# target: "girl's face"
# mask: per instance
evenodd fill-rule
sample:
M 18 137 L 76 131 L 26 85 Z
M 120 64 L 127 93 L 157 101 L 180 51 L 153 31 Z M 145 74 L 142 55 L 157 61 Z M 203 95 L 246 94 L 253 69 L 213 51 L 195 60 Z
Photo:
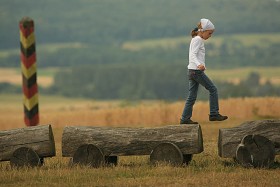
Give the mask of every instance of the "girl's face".
M 201 37 L 205 40 L 209 39 L 212 35 L 214 31 L 215 30 L 207 30 L 201 33 Z

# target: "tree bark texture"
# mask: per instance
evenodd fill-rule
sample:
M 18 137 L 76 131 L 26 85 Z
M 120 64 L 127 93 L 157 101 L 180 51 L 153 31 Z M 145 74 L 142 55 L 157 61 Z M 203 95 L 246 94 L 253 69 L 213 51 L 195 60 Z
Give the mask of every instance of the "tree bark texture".
M 220 129 L 219 131 L 218 148 L 218 152 L 220 157 L 229 158 L 235 158 L 236 156 L 236 152 L 237 148 L 244 136 L 251 135 L 258 135 L 266 137 L 268 139 L 274 144 L 275 148 L 275 154 L 280 154 L 280 120 L 259 120 L 257 121 L 252 121 L 246 122 L 237 127 L 231 128 Z
M 51 125 L 38 125 L 40 126 L 35 126 L 18 129 L 8 130 L 4 131 L 0 131 L 0 161 L 6 161 L 10 160 L 13 155 L 13 152 L 19 148 L 24 147 L 29 148 L 36 152 L 40 158 L 49 157 L 55 156 L 56 152 L 55 151 L 55 144 L 52 130 Z
M 105 156 L 113 156 L 136 155 L 149 155 L 158 144 L 166 142 L 174 143 L 182 152 L 182 154 L 195 154 L 203 152 L 203 144 L 202 133 L 200 125 L 175 125 L 173 126 L 169 126 L 153 128 L 123 128 L 101 127 L 68 126 L 64 128 L 62 139 L 62 156 L 67 157 L 73 157 L 74 153 L 81 145 L 88 144 L 92 144 L 100 148 Z

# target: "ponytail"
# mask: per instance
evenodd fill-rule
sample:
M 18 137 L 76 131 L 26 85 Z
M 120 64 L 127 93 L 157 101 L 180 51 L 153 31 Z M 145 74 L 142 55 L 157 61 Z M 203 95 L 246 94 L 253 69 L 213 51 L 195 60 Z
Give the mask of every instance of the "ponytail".
M 199 30 L 202 29 L 201 22 L 199 22 L 196 28 L 194 28 L 191 32 L 191 34 L 192 38 L 193 38 L 198 35 Z
M 191 32 L 191 34 L 192 38 L 193 38 L 198 35 L 198 27 L 194 28 Z

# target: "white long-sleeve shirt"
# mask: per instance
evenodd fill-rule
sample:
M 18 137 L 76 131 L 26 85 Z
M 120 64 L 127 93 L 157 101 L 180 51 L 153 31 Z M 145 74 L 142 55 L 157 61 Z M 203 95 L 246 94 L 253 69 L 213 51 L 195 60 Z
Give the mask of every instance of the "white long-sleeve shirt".
M 199 36 L 195 36 L 191 41 L 190 43 L 189 52 L 189 62 L 188 69 L 197 70 L 198 70 L 198 65 L 204 65 L 205 67 L 205 50 L 204 43 L 203 39 Z

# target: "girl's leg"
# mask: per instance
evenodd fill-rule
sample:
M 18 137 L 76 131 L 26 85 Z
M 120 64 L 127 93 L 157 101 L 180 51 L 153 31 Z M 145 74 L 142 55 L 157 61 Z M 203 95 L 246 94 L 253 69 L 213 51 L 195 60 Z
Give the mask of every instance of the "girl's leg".
M 189 94 L 187 99 L 185 105 L 182 115 L 181 120 L 181 122 L 185 122 L 189 120 L 192 116 L 193 106 L 195 102 L 197 97 L 198 88 L 200 84 L 191 78 L 189 80 Z
M 210 116 L 218 115 L 219 113 L 218 93 L 216 86 L 213 83 L 203 71 L 198 71 L 194 73 L 196 73 L 196 76 L 194 76 L 194 79 L 200 84 L 206 88 L 209 92 L 209 98 L 210 112 Z

